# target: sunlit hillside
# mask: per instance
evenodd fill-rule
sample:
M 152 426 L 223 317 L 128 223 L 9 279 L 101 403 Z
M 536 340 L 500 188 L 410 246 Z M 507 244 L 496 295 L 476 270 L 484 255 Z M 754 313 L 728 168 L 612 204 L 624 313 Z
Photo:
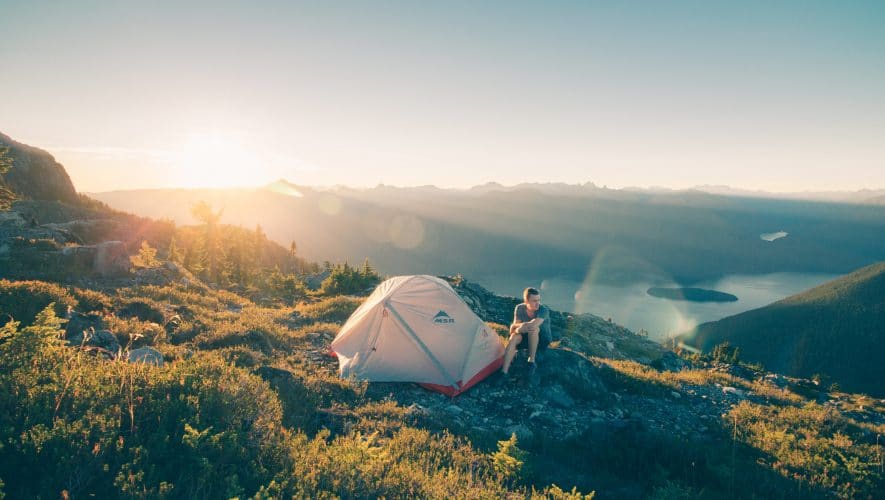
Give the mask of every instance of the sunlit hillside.
M 764 364 L 768 369 L 795 376 L 816 377 L 826 384 L 835 383 L 847 390 L 866 393 L 876 397 L 885 397 L 885 366 L 882 362 L 882 354 L 885 349 L 885 264 L 880 262 L 800 294 L 789 297 L 766 307 L 698 326 L 696 330 L 686 335 L 686 341 L 705 350 L 726 341 L 740 349 L 744 358 Z

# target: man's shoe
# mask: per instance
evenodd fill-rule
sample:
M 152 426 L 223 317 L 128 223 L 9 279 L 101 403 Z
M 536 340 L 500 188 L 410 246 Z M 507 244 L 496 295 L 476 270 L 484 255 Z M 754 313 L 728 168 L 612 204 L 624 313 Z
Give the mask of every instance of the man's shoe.
M 527 378 L 530 385 L 537 385 L 538 383 L 537 365 L 534 361 L 528 364 L 527 373 Z
M 510 385 L 511 381 L 511 376 L 507 373 L 503 372 L 499 372 L 496 380 L 494 385 L 497 387 L 505 387 Z

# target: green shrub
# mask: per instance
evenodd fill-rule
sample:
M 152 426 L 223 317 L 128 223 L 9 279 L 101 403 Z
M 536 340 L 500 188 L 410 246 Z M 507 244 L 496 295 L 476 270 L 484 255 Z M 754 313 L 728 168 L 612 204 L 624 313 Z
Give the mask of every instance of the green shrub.
M 135 318 L 139 320 L 163 324 L 165 321 L 164 306 L 153 299 L 141 297 L 139 298 L 120 299 L 117 312 L 119 316 L 126 318 Z
M 31 325 L 39 313 L 51 303 L 54 303 L 54 311 L 57 316 L 63 316 L 68 307 L 75 307 L 77 303 L 76 299 L 64 288 L 54 284 L 41 281 L 16 281 L 0 280 L 0 321 L 4 321 L 4 315 L 8 315 L 25 326 Z
M 346 262 L 343 264 L 330 267 L 330 274 L 322 283 L 320 287 L 320 293 L 324 295 L 361 295 L 367 293 L 381 281 L 380 275 L 372 268 L 367 259 L 361 269 L 351 266 Z
M 77 310 L 84 313 L 91 312 L 95 312 L 99 313 L 110 312 L 113 310 L 113 301 L 110 297 L 103 293 L 89 289 L 73 288 L 71 293 L 77 302 Z
M 6 410 L 0 414 L 0 440 L 4 447 L 0 459 L 0 475 L 6 480 L 5 491 L 14 498 L 57 497 L 61 495 L 109 497 L 127 496 L 228 497 L 255 492 L 277 472 L 291 468 L 285 431 L 281 426 L 282 409 L 274 393 L 260 378 L 227 364 L 215 356 L 203 355 L 159 369 L 150 365 L 103 361 L 62 345 L 58 338 L 60 323 L 49 308 L 39 314 L 33 326 L 19 330 L 15 322 L 2 327 L 0 335 L 0 402 Z
M 812 487 L 833 492 L 840 498 L 873 498 L 881 488 L 883 477 L 880 466 L 880 451 L 877 446 L 864 441 L 859 429 L 833 408 L 825 407 L 812 402 L 800 407 L 788 406 L 784 407 L 764 406 L 744 401 L 731 410 L 728 416 L 734 427 L 737 439 L 764 453 L 767 465 L 785 477 L 796 479 Z
M 161 261 L 156 258 L 157 250 L 151 246 L 147 241 L 143 240 L 140 247 L 139 251 L 136 255 L 130 256 L 130 262 L 134 268 L 152 268 L 160 266 Z
M 332 322 L 339 323 L 344 322 L 362 303 L 364 300 L 356 297 L 342 296 L 336 296 L 321 300 L 311 304 L 302 304 L 296 307 L 296 309 L 303 320 L 315 322 Z
M 498 441 L 498 450 L 494 453 L 492 457 L 494 469 L 505 482 L 515 482 L 519 477 L 525 464 L 526 452 L 518 447 L 517 442 L 517 438 L 515 434 L 511 434 L 509 440 Z

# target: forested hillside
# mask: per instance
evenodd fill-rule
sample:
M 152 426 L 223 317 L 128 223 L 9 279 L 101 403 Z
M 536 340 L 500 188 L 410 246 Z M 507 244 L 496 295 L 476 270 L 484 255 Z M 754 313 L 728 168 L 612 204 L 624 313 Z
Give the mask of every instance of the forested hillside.
M 836 382 L 845 389 L 869 394 L 879 398 L 885 396 L 885 364 L 881 361 L 885 348 L 885 262 L 879 262 L 800 294 L 789 297 L 768 306 L 698 326 L 695 331 L 685 336 L 688 342 L 706 350 L 725 341 L 740 349 L 744 358 L 761 363 L 773 371 L 807 378 L 816 376 L 830 383 Z

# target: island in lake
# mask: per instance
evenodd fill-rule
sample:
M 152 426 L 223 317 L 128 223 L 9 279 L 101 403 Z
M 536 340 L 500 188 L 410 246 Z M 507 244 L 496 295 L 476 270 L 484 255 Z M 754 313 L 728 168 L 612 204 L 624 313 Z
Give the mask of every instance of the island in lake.
M 737 296 L 728 293 L 712 290 L 697 288 L 687 288 L 683 287 L 673 288 L 652 287 L 647 290 L 647 294 L 656 297 L 674 300 L 682 300 L 696 302 L 733 302 L 738 300 Z

